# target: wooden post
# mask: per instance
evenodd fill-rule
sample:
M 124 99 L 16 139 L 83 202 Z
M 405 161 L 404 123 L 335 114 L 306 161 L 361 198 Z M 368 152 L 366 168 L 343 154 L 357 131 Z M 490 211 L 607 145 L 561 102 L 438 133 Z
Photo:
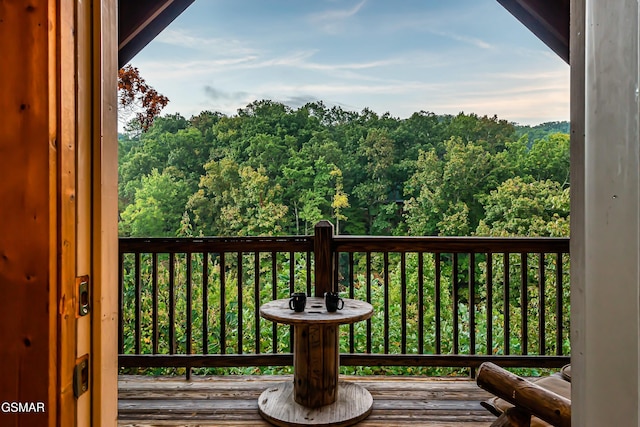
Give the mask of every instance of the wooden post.
M 334 267 L 333 258 L 332 241 L 334 233 L 334 229 L 332 223 L 323 219 L 315 225 L 314 234 L 314 247 L 315 269 L 315 296 L 319 297 L 323 297 L 325 292 L 333 291 L 333 271 Z
M 571 427 L 571 402 L 563 397 L 509 372 L 490 362 L 485 362 L 480 366 L 477 377 L 478 386 L 509 402 L 525 412 L 532 414 L 555 426 L 562 427 Z

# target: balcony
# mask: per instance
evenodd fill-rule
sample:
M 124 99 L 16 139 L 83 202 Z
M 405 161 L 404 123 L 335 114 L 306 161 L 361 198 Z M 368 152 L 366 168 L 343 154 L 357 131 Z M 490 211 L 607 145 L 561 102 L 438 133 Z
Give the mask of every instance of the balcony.
M 375 307 L 370 320 L 340 327 L 340 377 L 363 384 L 374 396 L 374 412 L 359 425 L 400 425 L 402 420 L 423 425 L 488 425 L 493 417 L 477 403 L 488 396 L 474 385 L 475 369 L 486 360 L 505 367 L 528 368 L 528 375 L 569 363 L 569 238 L 399 237 L 334 236 L 330 223 L 320 222 L 312 236 L 178 239 L 158 238 L 120 238 L 120 320 L 119 345 L 121 425 L 145 425 L 144 420 L 164 420 L 162 426 L 206 422 L 224 426 L 223 418 L 241 425 L 260 425 L 256 402 L 261 390 L 291 374 L 293 339 L 290 326 L 275 324 L 259 317 L 259 305 L 299 291 L 315 296 L 336 288 L 346 297 L 367 301 Z M 173 376 L 130 376 L 141 373 Z

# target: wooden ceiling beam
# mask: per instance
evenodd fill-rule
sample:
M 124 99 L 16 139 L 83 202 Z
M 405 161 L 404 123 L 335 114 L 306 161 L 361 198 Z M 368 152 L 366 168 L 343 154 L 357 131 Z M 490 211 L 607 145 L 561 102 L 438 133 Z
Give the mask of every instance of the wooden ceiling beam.
M 496 0 L 506 9 L 567 63 L 569 63 L 570 5 L 570 0 Z
M 196 0 L 118 0 L 119 33 L 118 38 L 119 58 L 118 64 L 121 68 L 126 64 L 190 5 Z

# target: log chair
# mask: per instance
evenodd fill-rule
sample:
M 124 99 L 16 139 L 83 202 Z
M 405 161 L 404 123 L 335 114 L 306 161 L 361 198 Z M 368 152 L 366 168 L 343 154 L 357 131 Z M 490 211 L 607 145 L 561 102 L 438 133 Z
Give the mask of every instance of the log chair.
M 533 382 L 518 376 L 490 362 L 485 362 L 480 366 L 477 376 L 477 385 L 509 403 L 508 407 L 503 407 L 503 411 L 491 427 L 523 427 L 552 425 L 558 427 L 569 427 L 571 423 L 570 383 L 558 373 Z

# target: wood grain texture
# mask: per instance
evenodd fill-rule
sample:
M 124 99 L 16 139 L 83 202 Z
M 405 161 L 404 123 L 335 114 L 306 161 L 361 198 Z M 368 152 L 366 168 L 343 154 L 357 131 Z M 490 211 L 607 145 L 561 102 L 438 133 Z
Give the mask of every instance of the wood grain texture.
M 45 426 L 56 421 L 56 320 L 55 297 L 57 283 L 56 272 L 56 164 L 55 145 L 57 128 L 56 109 L 56 75 L 48 72 L 57 65 L 55 54 L 56 26 L 50 19 L 55 15 L 55 1 L 26 2 L 1 0 L 0 5 L 0 50 L 3 64 L 0 81 L 0 111 L 2 115 L 0 130 L 0 199 L 2 203 L 2 219 L 0 223 L 0 287 L 2 294 L 0 305 L 0 363 L 3 369 L 0 385 L 0 401 L 45 402 L 47 413 L 0 413 L 0 425 L 9 427 L 20 426 Z
M 258 410 L 258 398 L 268 387 L 274 387 L 283 382 L 292 382 L 292 376 L 223 376 L 205 377 L 195 376 L 189 382 L 180 377 L 121 376 L 119 382 L 119 427 L 165 427 L 169 426 L 194 427 L 232 426 L 241 427 L 267 427 L 272 425 L 260 417 Z M 367 389 L 374 400 L 372 412 L 366 419 L 357 423 L 357 427 L 433 427 L 438 426 L 487 427 L 497 418 L 480 406 L 479 402 L 492 396 L 467 378 L 381 377 L 340 376 L 340 380 L 355 383 Z
M 77 335 L 76 312 L 77 297 L 75 284 L 77 247 L 76 234 L 76 223 L 77 195 L 76 191 L 77 173 L 76 161 L 77 145 L 76 58 L 76 42 L 75 1 L 60 2 L 57 16 L 59 31 L 59 59 L 61 68 L 65 72 L 59 71 L 59 124 L 57 150 L 58 185 L 57 194 L 58 204 L 57 211 L 58 295 L 59 333 L 58 340 L 59 408 L 58 423 L 64 426 L 75 426 L 82 422 L 88 422 L 88 419 L 77 420 L 77 400 L 74 394 L 73 380 L 77 354 Z
M 319 407 L 311 408 L 302 405 L 294 401 L 294 388 L 292 382 L 284 382 L 274 387 L 270 387 L 261 394 L 258 400 L 259 413 L 267 420 L 276 425 L 285 427 L 292 426 L 347 426 L 355 424 L 368 416 L 372 409 L 373 401 L 370 393 L 364 388 L 354 383 L 348 382 L 338 383 L 336 399 L 333 403 Z
M 499 416 L 498 419 L 491 424 L 491 427 L 531 427 L 531 415 L 524 411 L 517 409 L 519 408 L 512 407 Z
M 332 244 L 334 232 L 333 224 L 325 220 L 323 220 L 316 224 L 314 231 L 313 249 L 315 261 L 314 265 L 315 279 L 315 297 L 321 297 L 325 292 L 333 291 L 333 275 L 335 266 L 332 249 Z
M 337 252 L 405 252 L 458 253 L 513 253 L 530 252 L 534 253 L 547 252 L 569 252 L 569 238 L 541 237 L 537 238 L 521 237 L 461 237 L 455 236 L 439 237 L 427 236 L 423 237 L 411 236 L 334 236 L 332 244 L 333 249 Z
M 549 390 L 543 388 L 521 377 L 515 375 L 490 362 L 482 364 L 478 372 L 477 382 L 479 386 L 514 405 L 519 409 L 535 415 L 553 425 L 561 427 L 571 427 L 571 401 Z
M 339 358 L 339 349 L 337 325 L 315 324 L 305 325 L 297 324 L 294 330 L 294 386 L 295 390 L 294 397 L 296 402 L 306 407 L 315 408 L 333 403 L 336 399 L 337 393 Z
M 91 272 L 91 241 L 92 197 L 91 193 L 92 173 L 92 144 L 91 140 L 93 125 L 92 120 L 93 108 L 92 73 L 93 69 L 92 24 L 91 4 L 83 1 L 76 2 L 75 30 L 77 55 L 76 66 L 76 84 L 79 89 L 76 95 L 76 140 L 76 239 L 77 243 L 75 272 L 77 276 L 88 276 Z M 80 357 L 91 352 L 91 313 L 83 317 L 78 318 L 78 300 L 76 306 L 76 325 L 77 341 L 75 357 Z M 93 398 L 91 388 L 77 400 L 77 413 L 78 425 L 91 425 L 91 405 Z
M 368 319 L 373 315 L 373 307 L 369 303 L 362 301 L 344 298 L 344 308 L 335 312 L 327 312 L 324 302 L 324 298 L 320 297 L 307 297 L 307 302 L 304 312 L 295 312 L 289 308 L 289 299 L 284 299 L 276 300 L 263 304 L 260 309 L 260 315 L 266 319 L 280 323 L 293 325 L 300 324 L 347 324 Z
M 293 400 L 297 404 L 309 408 L 317 408 L 336 403 L 338 399 L 339 340 L 338 325 L 367 319 L 371 317 L 373 312 L 372 306 L 366 302 L 349 299 L 344 299 L 344 308 L 335 312 L 327 312 L 323 298 L 315 297 L 307 297 L 307 305 L 304 312 L 296 312 L 290 309 L 288 298 L 269 302 L 260 307 L 261 316 L 273 321 L 294 325 L 294 367 Z
M 92 426 L 111 427 L 117 425 L 117 390 L 118 294 L 115 287 L 118 282 L 117 222 L 118 216 L 118 173 L 117 112 L 118 26 L 117 1 L 92 0 L 93 59 L 92 92 L 93 107 L 92 145 L 92 274 L 93 283 L 92 296 Z

